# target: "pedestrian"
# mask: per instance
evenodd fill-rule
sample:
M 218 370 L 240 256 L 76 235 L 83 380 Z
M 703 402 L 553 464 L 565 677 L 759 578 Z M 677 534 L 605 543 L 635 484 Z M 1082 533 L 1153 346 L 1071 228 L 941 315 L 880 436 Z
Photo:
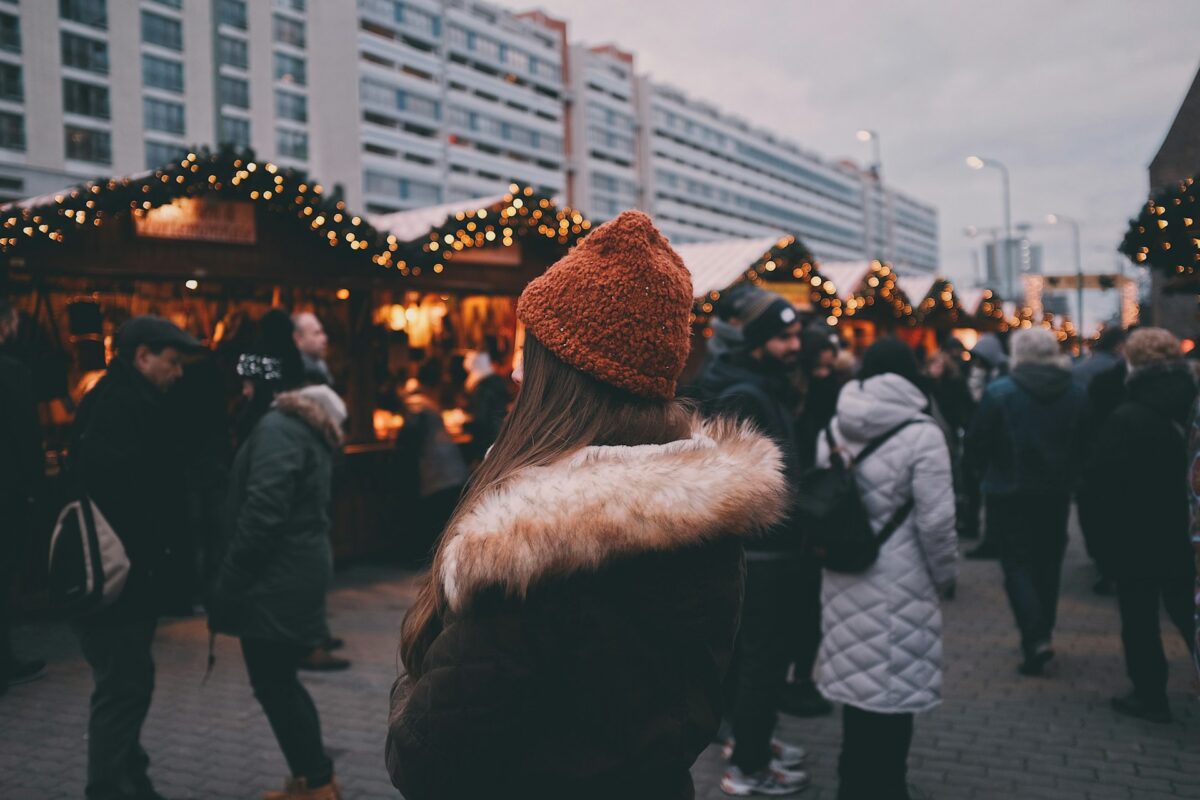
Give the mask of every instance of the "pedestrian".
M 956 443 L 960 442 L 969 424 L 975 404 L 961 366 L 962 361 L 956 361 L 946 350 L 934 350 L 926 357 L 923 370 L 930 395 L 937 405 L 951 432 Z
M 971 351 L 970 366 L 968 381 L 973 400 L 977 403 L 981 401 L 985 390 L 991 383 L 1009 372 L 1009 358 L 999 337 L 992 333 L 984 333 Z
M 1111 369 L 1123 361 L 1127 333 L 1125 329 L 1119 325 L 1104 327 L 1091 348 L 1091 353 L 1089 357 L 1076 363 L 1072 369 L 1073 378 L 1086 390 L 1094 378 Z
M 1134 688 L 1129 694 L 1112 699 L 1112 707 L 1119 713 L 1159 722 L 1172 720 L 1166 694 L 1167 664 L 1161 641 L 1159 618 L 1161 605 L 1190 648 L 1194 647 L 1193 595 L 1195 572 L 1188 537 L 1188 446 L 1184 431 L 1197 395 L 1196 381 L 1176 337 L 1161 328 L 1141 328 L 1130 336 L 1124 353 L 1129 365 L 1126 400 L 1108 417 L 1095 442 L 1088 471 L 1097 515 L 1105 520 L 1103 540 L 1097 543 L 1097 554 L 1105 574 L 1115 579 L 1127 672 Z
M 526 329 L 521 390 L 498 439 L 474 476 L 438 547 L 433 566 L 404 622 L 400 652 L 407 672 L 394 687 L 386 760 L 393 782 L 409 800 L 491 797 L 562 798 L 690 798 L 695 795 L 689 768 L 718 729 L 722 682 L 732 655 L 742 584 L 742 538 L 780 519 L 786 495 L 778 449 L 746 426 L 698 421 L 673 397 L 689 351 L 692 290 L 687 269 L 646 215 L 631 211 L 598 228 L 524 291 L 517 308 Z
M 818 663 L 819 686 L 826 699 L 843 704 L 843 736 L 838 768 L 840 800 L 908 800 L 907 761 L 916 713 L 926 713 L 942 703 L 942 623 L 938 597 L 952 596 L 957 576 L 954 492 L 949 451 L 943 429 L 929 415 L 930 401 L 921 388 L 916 356 L 903 342 L 890 338 L 878 341 L 865 352 L 859 378 L 843 388 L 829 433 L 819 441 L 818 464 L 829 466 L 833 447 L 853 459 L 873 442 L 882 442 L 854 468 L 856 480 L 872 529 L 880 532 L 900 511 L 902 522 L 884 543 L 874 564 L 860 575 L 824 571 L 822 595 L 823 638 Z M 899 510 L 912 502 L 908 515 Z
M 321 322 L 314 313 L 306 311 L 293 314 L 292 321 L 294 328 L 294 341 L 302 360 L 306 384 L 334 386 L 332 374 L 326 362 L 328 347 L 328 337 Z
M 332 577 L 331 521 L 330 512 L 334 455 L 340 448 L 346 411 L 343 401 L 327 385 L 312 385 L 278 394 L 234 459 L 226 511 L 227 545 L 210 599 L 209 622 L 212 632 L 238 636 L 252 689 L 267 717 L 291 773 L 283 791 L 265 794 L 266 800 L 336 800 L 340 797 L 331 760 L 324 749 L 316 706 L 297 677 L 301 660 L 329 639 L 325 599 Z
M 406 472 L 410 477 L 415 476 L 419 497 L 412 524 L 407 532 L 406 550 L 426 562 L 431 555 L 432 547 L 454 511 L 468 477 L 467 467 L 462 451 L 446 429 L 438 399 L 444 380 L 444 364 L 439 358 L 429 358 L 418 370 L 415 390 L 408 393 L 404 399 L 404 422 L 396 441 L 397 450 L 416 468 Z
M 469 419 L 464 428 L 471 435 L 470 451 L 472 463 L 481 460 L 498 436 L 499 430 L 507 414 L 510 397 L 508 383 L 494 368 L 490 354 L 485 350 L 469 351 L 463 360 L 468 372 L 465 387 L 467 394 L 467 411 Z
M 807 783 L 807 774 L 797 768 L 805 758 L 804 749 L 773 738 L 779 705 L 784 695 L 789 661 L 797 659 L 796 692 L 815 694 L 811 673 L 820 632 L 820 566 L 802 553 L 802 539 L 790 514 L 765 535 L 747 542 L 746 593 L 730 690 L 731 741 L 726 748 L 731 762 L 720 785 L 727 794 L 784 794 L 800 791 Z M 743 297 L 735 320 L 742 332 L 740 346 L 709 360 L 699 380 L 700 393 L 709 412 L 752 423 L 781 449 L 788 489 L 794 491 L 803 467 L 799 446 L 797 411 L 800 405 L 793 380 L 802 353 L 801 322 L 793 305 L 779 294 L 758 290 Z
M 168 321 L 154 316 L 138 316 L 125 323 L 116 334 L 116 356 L 103 377 L 82 401 L 73 426 L 69 469 L 72 480 L 95 503 L 120 538 L 130 562 L 130 572 L 121 595 L 109 606 L 72 623 L 94 678 L 88 726 L 88 769 L 86 791 L 87 800 L 111 800 L 115 798 L 159 798 L 147 774 L 149 759 L 140 742 L 140 731 L 150 706 L 154 685 L 154 665 L 150 649 L 160 613 L 178 603 L 168 563 L 177 544 L 184 505 L 184 467 L 169 443 L 178 438 L 177 429 L 183 422 L 169 416 L 165 396 L 181 375 L 184 354 L 201 349 L 200 343 Z
M 19 573 L 29 536 L 33 502 L 42 482 L 44 461 L 38 416 L 30 371 L 19 361 L 0 352 L 0 523 L 3 527 L 0 531 L 0 695 L 4 694 L 9 686 L 36 680 L 46 674 L 45 662 L 39 659 L 27 660 L 18 658 L 12 646 L 10 598 L 12 582 Z M 0 296 L 0 348 L 17 335 L 18 316 L 16 308 Z
M 986 498 L 988 538 L 998 544 L 1006 592 L 1019 629 L 1023 659 L 1019 669 L 1023 675 L 1040 675 L 1054 655 L 1051 641 L 1056 619 L 1062 561 L 1065 553 L 1070 502 L 1080 472 L 1083 448 L 1081 431 L 1085 399 L 1083 390 L 1074 383 L 1055 334 L 1048 329 L 1032 328 L 1015 332 L 1012 344 L 1012 372 L 989 385 L 973 421 L 966 442 L 967 459 L 982 478 L 982 489 Z

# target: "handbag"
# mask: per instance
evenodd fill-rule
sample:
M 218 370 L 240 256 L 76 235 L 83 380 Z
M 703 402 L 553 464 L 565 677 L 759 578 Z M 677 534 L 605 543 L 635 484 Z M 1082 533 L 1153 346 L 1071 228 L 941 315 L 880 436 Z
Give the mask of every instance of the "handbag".
M 65 506 L 60 513 L 52 533 L 49 551 L 49 589 L 56 606 L 70 615 L 77 616 L 100 610 L 113 604 L 121 594 L 130 572 L 130 561 L 122 542 L 95 502 L 84 495 Z

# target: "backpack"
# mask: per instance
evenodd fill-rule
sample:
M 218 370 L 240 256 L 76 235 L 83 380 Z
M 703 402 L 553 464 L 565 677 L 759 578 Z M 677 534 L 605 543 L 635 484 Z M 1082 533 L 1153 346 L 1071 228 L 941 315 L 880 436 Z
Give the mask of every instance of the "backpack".
M 882 546 L 902 525 L 914 508 L 912 498 L 901 506 L 878 533 L 873 530 L 858 488 L 855 470 L 857 466 L 903 429 L 922 420 L 913 419 L 896 426 L 868 443 L 853 460 L 846 460 L 836 446 L 832 433 L 832 422 L 823 430 L 830 452 L 830 466 L 811 469 L 801 477 L 795 503 L 796 517 L 805 535 L 807 551 L 831 571 L 851 574 L 864 572 L 876 562 Z
M 119 596 L 128 578 L 130 562 L 122 542 L 91 498 L 84 496 L 78 500 L 68 503 L 60 513 L 52 534 L 49 551 L 49 589 L 57 607 L 72 615 L 81 615 L 111 605 Z

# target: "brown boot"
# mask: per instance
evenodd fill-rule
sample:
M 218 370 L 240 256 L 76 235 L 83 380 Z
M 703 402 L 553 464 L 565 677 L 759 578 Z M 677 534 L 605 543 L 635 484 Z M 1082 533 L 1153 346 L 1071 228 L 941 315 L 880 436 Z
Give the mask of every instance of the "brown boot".
M 335 779 L 321 787 L 310 789 L 307 785 L 307 779 L 303 777 L 289 778 L 285 781 L 285 788 L 281 791 L 271 791 L 263 794 L 263 800 L 341 800 L 341 796 Z

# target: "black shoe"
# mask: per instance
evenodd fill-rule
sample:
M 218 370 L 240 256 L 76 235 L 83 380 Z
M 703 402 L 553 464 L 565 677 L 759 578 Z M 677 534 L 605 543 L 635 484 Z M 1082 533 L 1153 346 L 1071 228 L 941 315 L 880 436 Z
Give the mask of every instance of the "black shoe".
M 778 709 L 781 713 L 800 718 L 810 718 L 826 716 L 833 713 L 833 705 L 821 695 L 811 682 L 786 683 L 781 696 Z
M 985 540 L 982 544 L 972 550 L 967 552 L 964 557 L 973 560 L 994 560 L 1000 557 L 999 547 Z
M 345 641 L 339 637 L 331 637 L 326 640 L 323 646 L 326 650 L 332 651 L 340 649 L 345 646 Z
M 299 669 L 314 671 L 339 671 L 347 669 L 352 665 L 350 661 L 333 655 L 325 648 L 317 647 L 299 662 Z
M 29 661 L 15 661 L 11 663 L 8 671 L 6 685 L 11 686 L 32 682 L 44 677 L 47 673 L 45 660 L 31 660 Z
M 1165 697 L 1160 703 L 1148 704 L 1139 697 L 1134 691 L 1124 696 L 1113 698 L 1110 702 L 1112 709 L 1120 714 L 1157 723 L 1169 723 L 1174 721 Z
M 1049 643 L 1043 643 L 1036 646 L 1032 653 L 1028 654 L 1023 662 L 1018 668 L 1019 673 L 1026 676 L 1041 676 L 1045 674 L 1045 666 L 1054 659 L 1055 654 Z

